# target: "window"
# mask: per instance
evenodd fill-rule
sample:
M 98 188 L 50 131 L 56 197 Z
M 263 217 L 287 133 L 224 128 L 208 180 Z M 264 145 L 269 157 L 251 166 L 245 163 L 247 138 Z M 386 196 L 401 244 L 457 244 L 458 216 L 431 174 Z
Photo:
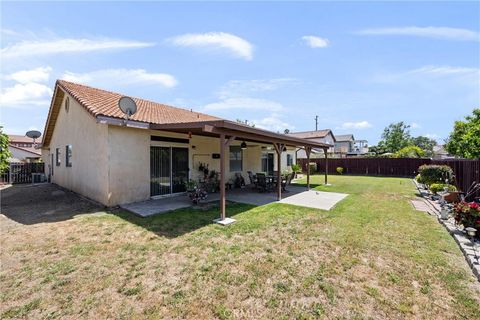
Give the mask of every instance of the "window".
M 240 146 L 230 146 L 230 170 L 231 172 L 235 172 L 242 171 L 243 166 L 242 163 L 242 150 Z
M 67 145 L 66 148 L 66 167 L 71 167 L 72 165 L 72 147 L 71 145 Z
M 293 158 L 291 154 L 287 154 L 287 166 L 292 166 L 293 162 Z
M 56 148 L 56 166 L 60 166 L 61 161 L 60 160 L 60 148 Z
M 69 108 L 69 97 L 66 97 L 65 104 L 65 110 L 68 114 Z

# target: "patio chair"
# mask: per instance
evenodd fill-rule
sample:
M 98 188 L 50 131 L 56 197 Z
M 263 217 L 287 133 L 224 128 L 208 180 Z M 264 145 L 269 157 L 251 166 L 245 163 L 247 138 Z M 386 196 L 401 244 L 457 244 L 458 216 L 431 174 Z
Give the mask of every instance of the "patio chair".
M 250 171 L 247 171 L 248 176 L 250 181 L 250 185 L 251 184 L 255 187 L 253 188 L 257 188 L 257 179 L 255 175 L 252 175 L 254 174 Z
M 257 173 L 257 189 L 261 192 L 271 191 L 271 185 L 268 181 L 267 183 L 267 179 L 264 173 Z

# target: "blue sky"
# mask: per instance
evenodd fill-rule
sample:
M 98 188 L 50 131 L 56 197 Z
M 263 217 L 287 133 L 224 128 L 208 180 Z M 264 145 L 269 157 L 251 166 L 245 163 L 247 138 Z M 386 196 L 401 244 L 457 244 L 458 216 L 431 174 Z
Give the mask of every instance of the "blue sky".
M 412 125 L 412 135 L 427 135 L 442 141 L 452 129 L 453 122 L 464 117 L 480 104 L 480 4 L 476 2 L 427 2 L 389 3 L 385 2 L 253 3 L 163 3 L 153 2 L 137 3 L 89 2 L 79 3 L 33 2 L 25 3 L 3 2 L 1 16 L 1 123 L 8 133 L 22 134 L 29 129 L 43 129 L 55 80 L 61 78 L 232 119 L 246 119 L 261 127 L 277 131 L 302 131 L 315 129 L 314 116 L 319 115 L 319 128 L 330 128 L 337 134 L 354 133 L 357 139 L 367 139 L 374 145 L 379 139 L 384 127 L 392 122 L 403 121 Z

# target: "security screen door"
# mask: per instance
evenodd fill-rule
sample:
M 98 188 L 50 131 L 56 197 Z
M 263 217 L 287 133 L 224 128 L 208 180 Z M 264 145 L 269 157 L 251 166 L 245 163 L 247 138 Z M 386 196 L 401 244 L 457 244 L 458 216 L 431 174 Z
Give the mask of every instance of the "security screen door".
M 186 191 L 184 183 L 188 180 L 188 148 L 150 146 L 150 192 L 151 196 L 156 196 L 167 195 Z

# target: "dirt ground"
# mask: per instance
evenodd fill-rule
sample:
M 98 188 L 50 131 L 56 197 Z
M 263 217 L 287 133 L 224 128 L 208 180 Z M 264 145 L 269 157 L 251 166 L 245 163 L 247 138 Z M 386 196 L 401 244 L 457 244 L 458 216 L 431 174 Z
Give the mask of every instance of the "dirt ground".
M 1 197 L 0 206 L 0 222 L 2 230 L 9 228 L 17 224 L 30 225 L 45 222 L 45 223 L 62 221 L 70 219 L 79 214 L 92 213 L 103 209 L 101 205 L 81 197 L 77 194 L 61 188 L 53 184 L 29 184 L 27 185 L 19 185 L 7 186 L 0 190 Z

